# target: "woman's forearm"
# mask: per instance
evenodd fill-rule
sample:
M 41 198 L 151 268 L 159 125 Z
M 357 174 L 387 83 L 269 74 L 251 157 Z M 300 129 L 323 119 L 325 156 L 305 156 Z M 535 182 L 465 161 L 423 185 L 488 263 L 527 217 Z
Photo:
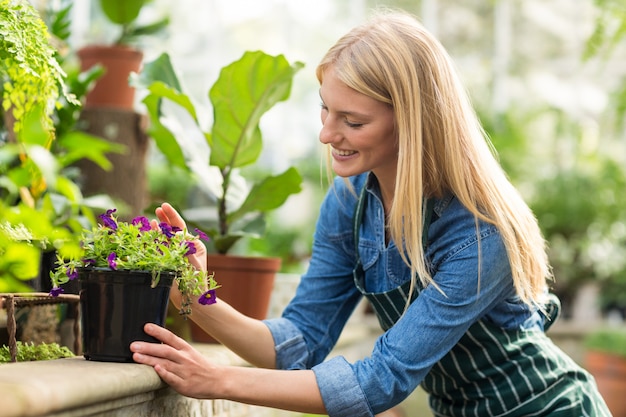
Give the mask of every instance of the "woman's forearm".
M 326 414 L 314 372 L 310 370 L 274 370 L 240 367 L 224 367 L 223 372 L 223 393 L 220 397 L 239 402 L 305 413 Z

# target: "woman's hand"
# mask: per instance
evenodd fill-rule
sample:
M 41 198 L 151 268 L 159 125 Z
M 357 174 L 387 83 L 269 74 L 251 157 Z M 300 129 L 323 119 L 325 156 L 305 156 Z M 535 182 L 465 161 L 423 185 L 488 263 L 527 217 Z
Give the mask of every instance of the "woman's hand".
M 211 399 L 219 397 L 215 390 L 219 385 L 219 380 L 217 376 L 219 368 L 209 361 L 185 341 L 166 329 L 155 324 L 147 323 L 143 331 L 164 343 L 162 344 L 135 341 L 131 344 L 130 348 L 133 353 L 133 358 L 135 362 L 152 366 L 161 378 L 165 382 L 180 394 L 195 398 Z
M 156 215 L 160 222 L 163 222 L 181 229 L 181 230 L 185 230 L 186 224 L 181 215 L 168 203 L 164 203 L 155 210 Z M 207 253 L 205 245 L 197 238 L 192 240 L 196 249 L 196 252 L 188 257 L 192 265 L 194 265 L 198 270 L 205 271 L 207 270 Z M 154 219 L 152 222 L 152 227 L 154 228 L 158 227 L 158 222 Z
M 296 411 L 306 413 L 326 414 L 315 376 L 312 370 L 278 370 L 261 369 L 244 366 L 229 366 L 217 365 L 208 360 L 185 341 L 162 327 L 149 323 L 144 326 L 145 332 L 164 343 L 163 344 L 134 341 L 130 346 L 135 362 L 152 366 L 161 379 L 182 395 L 195 398 L 208 399 L 226 399 L 250 404 Z M 254 348 L 254 337 L 246 339 L 248 345 Z

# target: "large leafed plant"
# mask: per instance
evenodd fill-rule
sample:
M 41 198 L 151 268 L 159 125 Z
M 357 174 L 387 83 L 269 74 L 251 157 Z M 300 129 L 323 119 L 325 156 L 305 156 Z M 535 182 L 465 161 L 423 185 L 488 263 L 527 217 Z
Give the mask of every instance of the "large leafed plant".
M 207 230 L 216 253 L 227 254 L 238 240 L 245 236 L 260 236 L 265 228 L 265 214 L 281 206 L 289 196 L 301 190 L 302 177 L 294 167 L 288 168 L 285 172 L 260 179 L 243 178 L 239 168 L 255 163 L 261 155 L 263 144 L 261 130 L 259 125 L 261 117 L 278 102 L 287 100 L 290 94 L 293 76 L 304 65 L 299 62 L 291 64 L 282 55 L 272 56 L 260 51 L 244 53 L 240 59 L 222 68 L 218 79 L 208 92 L 213 108 L 213 124 L 209 130 L 203 129 L 197 112 L 191 98 L 182 91 L 181 84 L 170 61 L 169 56 L 165 54 L 145 66 L 137 84 L 147 89 L 149 94 L 144 99 L 151 121 L 149 133 L 170 163 L 195 174 L 204 190 L 216 199 L 217 223 L 215 228 Z M 176 113 L 167 111 L 166 102 L 175 104 Z M 181 109 L 190 126 L 181 126 Z

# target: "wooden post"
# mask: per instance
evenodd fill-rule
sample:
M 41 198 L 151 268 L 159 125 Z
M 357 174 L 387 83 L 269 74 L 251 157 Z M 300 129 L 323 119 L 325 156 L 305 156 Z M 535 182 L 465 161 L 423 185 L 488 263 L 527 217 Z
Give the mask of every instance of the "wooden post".
M 107 194 L 113 198 L 125 204 L 127 208 L 119 207 L 120 219 L 127 220 L 142 214 L 147 204 L 146 156 L 148 145 L 148 137 L 144 130 L 147 120 L 145 116 L 132 111 L 110 108 L 85 108 L 81 113 L 79 128 L 83 131 L 126 146 L 127 150 L 125 154 L 107 154 L 113 165 L 113 169 L 106 172 L 89 160 L 82 160 L 76 165 L 80 168 L 82 175 L 81 188 L 85 196 L 89 196 L 97 194 Z
M 16 331 L 15 308 L 14 299 L 13 295 L 8 294 L 5 299 L 7 315 L 7 329 L 9 338 L 9 342 L 10 362 L 17 362 L 17 352 Z

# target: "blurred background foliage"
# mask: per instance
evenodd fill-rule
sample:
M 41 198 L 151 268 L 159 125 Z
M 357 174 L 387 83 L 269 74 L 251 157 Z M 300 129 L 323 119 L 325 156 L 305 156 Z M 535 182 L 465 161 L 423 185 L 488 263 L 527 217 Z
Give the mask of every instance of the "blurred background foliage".
M 265 239 L 241 241 L 238 251 L 283 257 L 284 271 L 300 273 L 306 268 L 318 208 L 327 186 L 320 169 L 321 149 L 317 140 L 319 101 L 314 66 L 336 39 L 367 16 L 372 9 L 380 6 L 399 7 L 416 14 L 447 48 L 456 63 L 506 172 L 536 213 L 548 243 L 556 280 L 554 287 L 568 309 L 583 286 L 593 283 L 599 285 L 602 311 L 626 312 L 626 133 L 624 119 L 626 108 L 626 8 L 623 0 L 580 0 L 573 8 L 570 0 L 420 0 L 317 0 L 256 2 L 252 0 L 187 0 L 184 9 L 171 0 L 153 0 L 142 10 L 138 23 L 166 15 L 170 23 L 164 33 L 141 40 L 147 61 L 167 51 L 183 74 L 179 74 L 199 106 L 209 106 L 205 93 L 217 77 L 219 69 L 248 50 L 263 50 L 269 53 L 283 53 L 290 61 L 301 60 L 307 66 L 295 77 L 291 98 L 267 114 L 262 123 L 266 143 L 260 161 L 245 174 L 282 172 L 288 165 L 296 165 L 305 180 L 303 192 L 290 198 L 285 206 L 271 215 Z M 32 0 L 50 27 L 57 28 L 53 41 L 60 54 L 59 59 L 69 78 L 68 83 L 80 98 L 90 81 L 76 70 L 75 51 L 87 41 L 108 41 L 115 34 L 92 1 Z M 213 202 L 198 192 L 199 179 L 168 165 L 153 147 L 150 152 L 148 175 L 150 204 L 145 211 L 152 216 L 154 206 L 168 200 L 183 211 L 192 223 L 202 224 L 213 220 L 205 216 Z M 72 132 L 79 109 L 65 102 L 55 114 L 58 132 Z M 74 178 L 69 166 L 63 175 Z M 63 150 L 52 147 L 55 156 Z

